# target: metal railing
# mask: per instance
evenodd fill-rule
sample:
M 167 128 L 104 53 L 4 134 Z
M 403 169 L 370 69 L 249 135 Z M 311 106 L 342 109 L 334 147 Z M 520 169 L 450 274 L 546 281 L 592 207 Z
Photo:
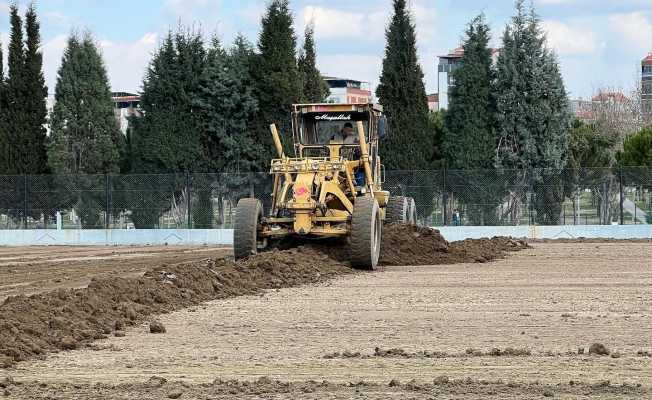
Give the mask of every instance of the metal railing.
M 466 170 L 386 171 L 384 188 L 394 194 L 415 198 L 419 222 L 433 226 L 452 225 L 583 225 L 652 224 L 652 167 L 563 170 Z M 245 197 L 256 196 L 266 205 L 270 205 L 271 177 L 266 173 L 244 174 L 216 174 L 101 175 L 0 176 L 0 229 L 84 229 L 231 228 L 238 199 Z

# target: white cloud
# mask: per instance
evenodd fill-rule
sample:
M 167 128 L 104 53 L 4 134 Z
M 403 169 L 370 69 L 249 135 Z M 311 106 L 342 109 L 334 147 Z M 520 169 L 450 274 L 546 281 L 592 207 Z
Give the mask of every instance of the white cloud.
M 596 33 L 592 31 L 588 28 L 583 26 L 578 27 L 577 25 L 571 26 L 559 21 L 550 20 L 542 22 L 542 29 L 546 32 L 549 45 L 560 55 L 576 55 L 593 54 L 600 50 L 604 44 L 601 44 Z
M 544 6 L 547 5 L 563 5 L 572 4 L 576 3 L 576 0 L 536 0 L 535 4 Z
M 50 95 L 54 93 L 58 70 L 60 65 L 63 53 L 67 44 L 68 35 L 61 34 L 54 37 L 45 42 L 42 47 L 44 66 L 44 74 Z
M 244 7 L 240 9 L 239 14 L 241 16 L 245 19 L 245 21 L 253 25 L 259 25 L 265 12 L 265 4 L 261 3 L 259 4 L 251 4 Z
M 615 32 L 619 34 L 628 42 L 625 43 L 636 51 L 643 52 L 650 51 L 650 38 L 652 38 L 652 21 L 646 12 L 634 12 L 633 13 L 613 15 L 609 18 L 610 28 Z
M 319 49 L 333 48 L 335 44 L 341 43 L 336 53 L 320 52 L 318 59 L 321 71 L 328 75 L 338 75 L 366 81 L 376 85 L 382 69 L 382 58 L 384 54 L 385 30 L 390 20 L 391 7 L 382 7 L 364 12 L 358 12 L 318 6 L 308 6 L 303 8 L 299 14 L 301 28 L 311 21 L 315 21 L 315 36 L 322 41 Z M 438 23 L 437 11 L 434 0 L 412 0 L 410 7 L 417 29 L 417 39 L 419 59 L 427 82 L 437 82 L 433 55 L 440 51 L 442 26 Z M 364 42 L 364 47 L 369 47 L 379 52 L 375 55 L 357 55 L 357 51 L 350 55 L 343 54 L 351 46 L 360 48 L 359 42 Z
M 183 14 L 188 12 L 192 12 L 198 8 L 202 8 L 219 7 L 219 0 L 166 0 L 164 6 L 168 10 L 177 14 Z
M 43 13 L 44 22 L 50 25 L 56 25 L 60 27 L 69 27 L 72 23 L 70 17 L 63 13 L 59 11 L 51 11 Z
M 315 25 L 315 37 L 322 39 L 330 39 L 355 38 L 359 40 L 376 39 L 378 35 L 383 33 L 387 17 L 386 11 L 379 11 L 368 13 L 358 13 L 316 6 L 308 6 L 303 9 L 301 13 L 304 27 L 313 20 Z
M 9 3 L 5 1 L 0 1 L 0 15 L 5 14 L 9 14 L 10 8 Z
M 134 92 L 139 90 L 141 86 L 143 77 L 152 56 L 157 47 L 158 37 L 157 33 L 147 33 L 135 42 L 112 42 L 110 46 L 102 48 L 103 54 L 112 88 L 115 91 L 129 91 Z
M 158 33 L 147 33 L 135 42 L 114 42 L 107 40 L 100 40 L 99 44 L 102 52 L 112 89 L 116 91 L 138 91 L 142 83 L 142 79 L 152 55 L 156 49 L 158 41 Z M 44 61 L 44 70 L 49 92 L 53 94 L 56 83 L 57 74 L 68 39 L 68 35 L 59 35 L 45 42 L 43 47 Z
M 370 81 L 373 90 L 378 83 L 382 67 L 382 55 L 363 55 L 341 54 L 333 54 L 331 55 L 320 55 L 317 60 L 319 69 L 324 75 L 344 77 L 366 81 Z

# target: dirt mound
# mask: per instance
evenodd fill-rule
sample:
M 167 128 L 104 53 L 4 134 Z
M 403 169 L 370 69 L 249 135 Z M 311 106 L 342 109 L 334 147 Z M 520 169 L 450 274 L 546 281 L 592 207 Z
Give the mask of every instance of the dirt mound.
M 228 259 L 206 260 L 200 263 L 153 269 L 138 279 L 112 278 L 94 279 L 86 288 L 71 290 L 62 289 L 43 294 L 9 297 L 0 307 L 0 367 L 8 367 L 17 362 L 44 355 L 48 352 L 75 349 L 96 339 L 104 338 L 124 325 L 135 325 L 151 315 L 169 312 L 210 300 L 255 293 L 265 289 L 286 287 L 326 280 L 335 275 L 353 272 L 349 267 L 314 249 L 303 247 L 291 250 L 266 253 L 238 264 Z
M 344 399 L 383 400 L 448 398 L 471 399 L 502 398 L 507 399 L 540 398 L 585 398 L 618 399 L 649 398 L 651 389 L 642 385 L 612 384 L 593 384 L 586 382 L 551 383 L 477 380 L 470 377 L 439 376 L 428 382 L 412 380 L 405 382 L 393 378 L 386 384 L 361 381 L 338 384 L 324 381 L 285 382 L 262 377 L 255 381 L 241 381 L 216 379 L 211 383 L 195 384 L 179 381 L 170 381 L 156 376 L 143 383 L 98 384 L 78 382 L 70 383 L 41 384 L 37 382 L 14 382 L 0 383 L 0 387 L 15 398 L 42 399 L 100 399 L 113 400 L 131 398 L 147 400 L 171 398 L 207 398 L 219 400 L 245 399 L 250 400 L 265 398 L 282 399 Z
M 16 362 L 43 356 L 49 352 L 74 349 L 109 335 L 124 336 L 124 325 L 133 326 L 145 320 L 148 316 L 165 313 L 199 304 L 206 301 L 248 294 L 253 294 L 265 289 L 288 287 L 327 280 L 336 275 L 355 272 L 348 267 L 346 247 L 340 243 L 335 246 L 313 244 L 287 250 L 273 250 L 237 263 L 228 258 L 208 259 L 199 262 L 156 268 L 137 278 L 106 277 L 92 280 L 85 289 L 61 289 L 47 293 L 7 298 L 0 307 L 0 368 L 7 368 Z M 466 262 L 484 262 L 503 256 L 506 251 L 523 249 L 527 244 L 502 238 L 448 244 L 436 230 L 416 227 L 394 225 L 385 230 L 381 265 L 427 265 Z
M 437 264 L 436 260 L 443 255 L 447 254 L 449 250 L 449 244 L 437 230 L 415 226 L 393 224 L 385 226 L 383 230 L 383 238 L 381 250 L 380 264 L 388 266 L 395 265 L 428 265 Z
M 381 265 L 389 266 L 412 265 L 433 265 L 478 262 L 485 262 L 504 257 L 508 251 L 517 251 L 527 248 L 528 244 L 524 241 L 501 237 L 490 239 L 466 240 L 458 242 L 448 243 L 437 230 L 429 228 L 404 225 L 390 225 L 384 227 L 380 261 Z

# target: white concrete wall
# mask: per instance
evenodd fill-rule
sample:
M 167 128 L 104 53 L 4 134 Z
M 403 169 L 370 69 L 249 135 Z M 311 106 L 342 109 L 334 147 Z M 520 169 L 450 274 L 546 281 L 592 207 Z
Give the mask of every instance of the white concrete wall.
M 652 239 L 652 225 L 615 225 L 605 226 L 601 225 L 597 226 L 589 225 L 569 225 L 565 226 L 509 226 L 487 227 L 437 227 L 448 241 L 454 241 L 463 240 L 469 238 L 474 239 L 497 236 L 510 236 L 516 238 L 543 239 L 599 238 L 624 239 Z
M 190 230 L 184 229 L 124 230 L 120 229 L 110 230 L 0 230 L 0 246 L 58 245 L 205 245 L 233 245 L 233 230 L 223 229 Z
M 0 230 L 0 246 L 61 245 L 221 245 L 233 245 L 233 230 L 225 229 L 188 230 L 184 229 L 130 230 L 117 230 Z M 630 225 L 616 226 L 519 226 L 479 227 L 437 227 L 448 241 L 455 241 L 471 238 L 481 238 L 497 236 L 509 236 L 517 238 L 544 239 L 579 238 L 647 239 L 652 237 L 652 225 Z

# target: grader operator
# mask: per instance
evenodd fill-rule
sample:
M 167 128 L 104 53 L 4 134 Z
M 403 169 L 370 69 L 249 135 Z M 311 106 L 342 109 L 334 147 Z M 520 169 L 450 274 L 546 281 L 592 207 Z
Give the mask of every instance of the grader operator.
M 374 269 L 379 261 L 383 222 L 396 223 L 416 223 L 416 212 L 413 199 L 392 195 L 382 189 L 384 169 L 379 156 L 379 139 L 387 134 L 387 124 L 380 105 L 370 104 L 300 104 L 293 106 L 292 116 L 293 158 L 285 155 L 276 125 L 270 126 L 278 157 L 270 162 L 273 181 L 271 203 L 264 208 L 260 200 L 248 198 L 240 200 L 237 206 L 234 231 L 234 252 L 236 260 L 246 258 L 285 238 L 345 238 L 340 243 L 348 243 L 351 265 L 357 268 Z

